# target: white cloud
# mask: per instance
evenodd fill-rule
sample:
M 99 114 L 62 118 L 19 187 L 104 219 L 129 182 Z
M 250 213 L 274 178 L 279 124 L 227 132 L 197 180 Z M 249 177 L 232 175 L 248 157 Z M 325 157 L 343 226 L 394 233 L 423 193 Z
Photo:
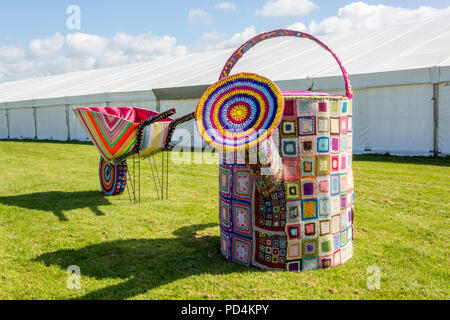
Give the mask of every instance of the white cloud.
M 44 39 L 35 39 L 31 41 L 28 48 L 28 52 L 31 56 L 38 57 L 52 56 L 56 54 L 60 50 L 64 44 L 64 36 L 59 33 L 57 33 L 52 37 Z
M 338 15 L 329 17 L 319 22 L 313 21 L 306 27 L 303 23 L 299 22 L 293 24 L 287 27 L 288 28 L 311 33 L 315 35 L 346 32 L 357 30 L 375 30 L 400 24 L 409 22 L 441 17 L 446 15 L 450 15 L 450 7 L 443 9 L 436 9 L 431 7 L 423 6 L 416 9 L 411 9 L 399 7 L 386 6 L 381 4 L 377 5 L 370 5 L 363 2 L 355 2 L 338 9 Z
M 308 30 L 308 29 L 305 24 L 301 23 L 302 22 L 299 22 L 295 23 L 287 27 L 287 29 L 289 29 L 299 31 L 307 32 Z
M 14 62 L 18 60 L 24 58 L 25 54 L 24 50 L 20 48 L 9 46 L 4 46 L 0 47 L 0 62 L 6 63 L 10 62 Z
M 87 56 L 100 53 L 104 51 L 108 46 L 111 40 L 95 35 L 88 34 L 82 33 L 75 33 L 71 34 L 68 34 L 66 38 L 66 45 L 69 52 L 76 56 Z
M 255 26 L 252 25 L 244 29 L 242 32 L 233 34 L 231 37 L 227 38 L 227 35 L 216 31 L 209 32 L 202 35 L 202 44 L 196 49 L 199 51 L 203 51 L 216 50 L 230 48 L 236 48 L 257 34 Z
M 211 22 L 211 18 L 210 14 L 206 11 L 201 9 L 193 9 L 189 11 L 188 16 L 188 21 L 191 23 L 195 23 L 199 22 L 207 24 L 210 24 Z
M 257 10 L 256 14 L 267 17 L 273 17 L 294 16 L 305 15 L 318 8 L 318 6 L 313 2 L 309 0 L 267 0 L 261 9 Z
M 235 3 L 231 2 L 219 2 L 221 3 L 217 3 L 213 8 L 218 10 L 229 11 L 236 11 L 237 7 Z
M 5 46 L 0 46 L 0 81 L 8 81 L 81 70 L 86 70 L 120 65 L 130 63 L 148 61 L 163 56 L 180 56 L 187 54 L 187 47 L 177 44 L 176 38 L 167 35 L 161 36 L 154 35 L 150 33 L 137 35 L 131 35 L 123 33 L 118 33 L 111 39 L 92 34 L 78 33 L 70 33 L 66 37 L 56 32 L 54 36 L 44 39 L 35 39 L 30 42 L 26 50 L 19 47 Z

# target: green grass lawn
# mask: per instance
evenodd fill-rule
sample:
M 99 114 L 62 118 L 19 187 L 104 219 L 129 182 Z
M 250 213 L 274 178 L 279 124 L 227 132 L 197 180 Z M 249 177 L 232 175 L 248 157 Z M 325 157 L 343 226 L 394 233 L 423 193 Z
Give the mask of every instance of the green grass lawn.
M 449 299 L 450 159 L 389 157 L 385 156 L 357 156 L 354 161 L 356 214 L 353 258 L 344 265 L 331 269 L 296 274 L 287 272 L 269 272 L 228 262 L 219 253 L 218 197 L 217 164 L 171 164 L 169 201 L 157 200 L 148 163 L 142 163 L 142 204 L 130 205 L 127 193 L 114 197 L 104 197 L 100 191 L 98 179 L 98 154 L 93 145 L 80 143 L 0 141 L 0 156 L 3 166 L 0 177 L 0 299 L 68 299 L 77 298 L 100 299 L 436 299 Z M 72 264 L 81 268 L 81 290 L 67 290 L 68 268 Z M 381 271 L 380 289 L 367 290 L 367 267 L 377 265 Z

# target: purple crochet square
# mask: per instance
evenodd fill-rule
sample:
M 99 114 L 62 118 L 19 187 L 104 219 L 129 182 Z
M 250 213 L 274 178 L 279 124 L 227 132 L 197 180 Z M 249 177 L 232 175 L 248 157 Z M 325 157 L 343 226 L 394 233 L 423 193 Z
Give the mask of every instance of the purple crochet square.
M 332 150 L 339 150 L 339 140 L 337 139 L 332 139 Z
M 314 183 L 312 182 L 306 182 L 308 183 L 304 183 L 303 186 L 304 191 L 304 195 L 313 195 L 314 193 Z
M 289 266 L 289 271 L 292 272 L 299 272 L 299 267 L 298 263 L 290 263 Z
M 341 208 L 346 208 L 346 198 L 347 197 L 343 196 L 341 198 Z

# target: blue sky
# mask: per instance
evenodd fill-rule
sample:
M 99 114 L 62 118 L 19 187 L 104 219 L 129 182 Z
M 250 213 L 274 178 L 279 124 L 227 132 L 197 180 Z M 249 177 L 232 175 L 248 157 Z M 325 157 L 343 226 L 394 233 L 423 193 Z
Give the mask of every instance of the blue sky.
M 362 28 L 371 29 L 412 19 L 429 18 L 436 15 L 450 13 L 450 2 L 441 0 L 421 1 L 417 0 L 399 1 L 366 0 L 359 2 L 333 0 L 248 0 L 244 1 L 222 0 L 157 1 L 151 0 L 130 0 L 126 1 L 108 0 L 38 0 L 5 0 L 0 2 L 0 81 L 5 81 L 58 73 L 150 60 L 161 55 L 182 55 L 191 52 L 235 47 L 256 33 L 279 28 L 293 27 L 318 35 L 333 32 L 344 32 Z M 81 10 L 81 29 L 71 31 L 65 26 L 69 15 L 65 11 L 69 5 L 77 5 Z M 377 17 L 370 23 L 365 21 L 368 17 Z M 267 12 L 263 10 L 265 5 L 272 5 Z M 422 6 L 430 7 L 425 9 L 418 9 Z

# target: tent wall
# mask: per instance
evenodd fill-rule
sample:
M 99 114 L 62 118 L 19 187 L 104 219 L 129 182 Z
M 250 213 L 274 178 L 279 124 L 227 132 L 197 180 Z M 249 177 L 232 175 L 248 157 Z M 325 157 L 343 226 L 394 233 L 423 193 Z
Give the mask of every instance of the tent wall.
M 35 108 L 36 115 L 36 129 L 37 139 L 62 140 L 67 140 L 68 136 L 68 128 L 66 118 L 66 110 L 65 106 L 56 106 L 54 107 L 47 107 Z
M 428 155 L 433 149 L 433 90 L 432 85 L 406 85 L 400 86 L 369 88 L 357 90 L 354 101 L 354 151 L 360 153 L 366 151 L 377 153 L 388 152 L 394 154 L 403 154 Z
M 15 139 L 30 139 L 35 138 L 35 124 L 33 112 L 33 108 L 19 108 L 15 109 L 8 109 L 9 129 L 9 137 Z M 51 128 L 47 128 L 48 131 Z
M 440 83 L 438 91 L 439 91 L 438 118 L 439 116 L 438 129 L 438 143 L 440 152 L 444 154 L 450 154 L 450 81 L 445 83 Z
M 435 114 L 433 97 L 434 89 L 438 85 L 438 123 L 437 132 L 438 150 L 441 155 L 450 154 L 450 67 L 427 68 L 357 75 L 351 76 L 354 92 L 353 110 L 354 146 L 354 153 L 386 153 L 405 155 L 432 155 L 434 148 Z M 173 107 L 177 108 L 176 118 L 194 111 L 198 100 L 208 85 L 202 86 L 159 89 L 144 91 L 110 93 L 6 103 L 0 103 L 0 138 L 21 139 L 90 140 L 74 115 L 72 109 L 78 106 L 132 106 L 146 108 L 157 111 L 164 111 Z M 285 80 L 276 82 L 282 90 L 305 90 L 313 86 L 314 90 L 343 94 L 343 84 L 342 77 L 323 77 L 325 78 Z M 190 121 L 180 126 L 173 139 L 187 146 L 205 146 L 195 128 L 194 122 Z

